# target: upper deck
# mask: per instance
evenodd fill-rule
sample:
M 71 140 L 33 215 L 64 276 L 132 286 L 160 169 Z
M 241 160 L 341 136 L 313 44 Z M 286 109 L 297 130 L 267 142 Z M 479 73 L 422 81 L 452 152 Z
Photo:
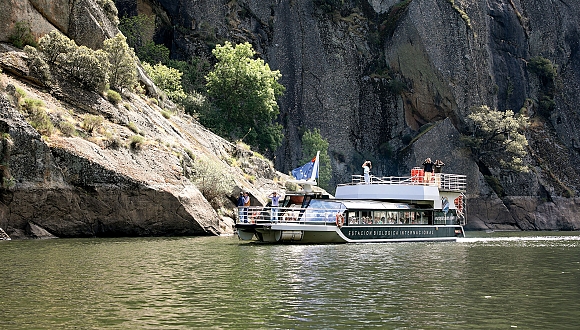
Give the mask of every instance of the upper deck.
M 359 175 L 353 175 L 351 183 L 341 184 L 337 186 L 335 197 L 338 199 L 360 199 L 383 200 L 418 201 L 428 201 L 438 203 L 442 192 L 459 194 L 465 191 L 467 183 L 465 175 L 451 174 L 442 174 L 439 176 L 435 177 L 429 182 L 424 182 L 423 177 L 418 175 L 406 177 L 379 177 L 371 176 L 369 184 L 365 184 L 363 176 Z

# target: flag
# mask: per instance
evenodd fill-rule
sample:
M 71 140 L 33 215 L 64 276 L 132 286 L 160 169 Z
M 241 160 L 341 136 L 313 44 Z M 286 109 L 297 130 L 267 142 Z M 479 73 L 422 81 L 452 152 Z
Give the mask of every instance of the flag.
M 298 180 L 308 180 L 312 178 L 313 170 L 315 170 L 316 157 L 314 157 L 311 161 L 300 167 L 296 168 L 291 171 L 292 175 Z M 315 178 L 318 177 L 318 173 L 315 173 Z

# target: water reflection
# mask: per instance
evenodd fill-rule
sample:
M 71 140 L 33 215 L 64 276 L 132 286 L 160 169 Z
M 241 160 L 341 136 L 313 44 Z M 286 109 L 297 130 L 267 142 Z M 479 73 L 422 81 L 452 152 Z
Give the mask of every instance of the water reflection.
M 525 234 L 521 237 L 470 237 L 455 243 L 418 243 L 327 245 L 262 245 L 241 243 L 235 238 L 176 238 L 15 241 L 0 244 L 0 318 L 3 327 L 18 329 L 70 329 L 75 328 L 92 329 L 113 328 L 176 329 L 207 328 L 224 329 L 356 329 L 379 328 L 464 329 L 518 328 L 573 328 L 580 300 L 579 282 L 580 274 L 580 236 L 539 236 Z

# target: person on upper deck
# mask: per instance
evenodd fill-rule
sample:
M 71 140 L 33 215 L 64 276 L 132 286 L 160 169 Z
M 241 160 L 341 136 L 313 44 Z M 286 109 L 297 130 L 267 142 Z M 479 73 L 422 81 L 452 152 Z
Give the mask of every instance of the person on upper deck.
M 371 162 L 367 160 L 362 165 L 363 170 L 364 174 L 364 180 L 366 184 L 370 184 L 370 170 L 372 167 L 372 166 Z
M 434 163 L 434 167 L 435 183 L 436 183 L 439 188 L 441 184 L 441 179 L 442 167 L 445 165 L 441 160 L 437 159 Z
M 427 184 L 429 184 L 431 180 L 433 173 L 433 167 L 434 165 L 431 159 L 432 158 L 426 158 L 422 165 L 424 166 L 424 182 Z

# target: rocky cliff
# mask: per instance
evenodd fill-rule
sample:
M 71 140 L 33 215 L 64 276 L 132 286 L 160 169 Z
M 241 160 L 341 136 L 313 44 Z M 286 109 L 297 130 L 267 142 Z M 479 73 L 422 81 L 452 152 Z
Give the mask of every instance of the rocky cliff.
M 469 178 L 469 229 L 575 230 L 580 228 L 580 220 L 576 212 L 580 187 L 577 163 L 580 159 L 576 128 L 580 123 L 574 107 L 580 97 L 579 16 L 580 4 L 569 1 L 533 0 L 357 0 L 353 1 L 307 0 L 282 1 L 266 0 L 197 0 L 155 1 L 116 0 L 119 15 L 145 14 L 156 17 L 158 27 L 156 40 L 170 47 L 173 57 L 185 59 L 192 55 L 210 57 L 212 44 L 223 41 L 249 41 L 272 68 L 281 71 L 286 92 L 280 102 L 280 120 L 285 128 L 285 139 L 275 158 L 275 167 L 284 173 L 296 166 L 302 156 L 300 137 L 304 129 L 319 128 L 330 145 L 334 183 L 348 180 L 350 175 L 358 173 L 363 159 L 372 159 L 374 175 L 403 175 L 427 157 L 444 159 L 447 172 L 466 173 Z M 460 139 L 470 107 L 484 104 L 500 110 L 525 111 L 533 120 L 526 134 L 530 143 L 526 163 L 533 169 L 528 173 L 509 173 L 475 163 Z M 5 40 L 16 21 L 34 19 L 34 32 L 39 36 L 55 27 L 81 42 L 95 48 L 107 37 L 114 35 L 109 23 L 102 23 L 111 13 L 89 1 L 28 1 L 11 3 L 3 13 L 0 40 Z M 88 157 L 90 148 L 79 148 L 80 143 L 43 141 L 37 137 L 38 143 L 44 143 L 55 160 L 45 162 L 57 170 L 43 172 L 42 178 L 50 172 L 51 182 L 64 182 L 84 193 L 76 175 L 68 176 L 68 168 Z M 548 96 L 541 79 L 529 71 L 528 64 L 533 57 L 547 58 L 557 69 L 557 87 Z M 127 175 L 118 165 L 136 156 L 132 151 L 123 150 L 108 156 L 99 156 L 111 175 Z M 546 96 L 552 104 L 549 113 L 539 116 L 540 105 Z M 139 160 L 132 167 L 147 167 L 160 162 Z M 148 178 L 139 182 L 149 189 L 159 181 Z M 123 110 L 112 122 L 128 123 Z M 168 196 L 180 196 L 173 181 Z M 495 177 L 501 190 L 489 184 L 488 177 Z M 132 186 L 135 176 L 128 175 L 126 187 Z M 63 152 L 76 160 L 55 157 Z M 128 194 L 136 186 L 116 190 Z M 219 144 L 230 150 L 229 145 L 220 139 Z
M 209 54 L 209 43 L 221 40 L 250 41 L 273 68 L 281 71 L 286 92 L 281 101 L 281 121 L 285 128 L 285 142 L 276 154 L 276 168 L 286 171 L 297 165 L 301 156 L 300 133 L 309 128 L 320 128 L 322 134 L 330 143 L 334 183 L 348 180 L 351 174 L 358 173 L 363 159 L 374 160 L 374 175 L 403 175 L 427 156 L 444 159 L 448 170 L 469 174 L 470 222 L 467 228 L 478 229 L 572 230 L 580 228 L 580 219 L 576 214 L 580 189 L 576 164 L 579 160 L 577 126 L 580 122 L 574 106 L 579 100 L 579 4 L 568 1 L 533 0 L 449 0 L 271 1 L 145 1 L 117 0 L 119 10 L 128 14 L 149 14 L 164 18 L 157 21 L 171 23 L 158 31 L 177 58 L 185 54 Z M 475 164 L 459 139 L 465 132 L 465 119 L 471 107 L 479 105 L 527 112 L 532 123 L 526 134 L 530 144 L 526 161 L 530 166 L 531 173 L 509 173 Z M 535 57 L 547 58 L 557 69 L 557 87 L 546 95 L 542 80 L 528 69 L 528 62 Z M 538 115 L 546 98 L 551 103 L 549 114 Z M 497 178 L 497 186 L 488 186 L 489 177 Z

